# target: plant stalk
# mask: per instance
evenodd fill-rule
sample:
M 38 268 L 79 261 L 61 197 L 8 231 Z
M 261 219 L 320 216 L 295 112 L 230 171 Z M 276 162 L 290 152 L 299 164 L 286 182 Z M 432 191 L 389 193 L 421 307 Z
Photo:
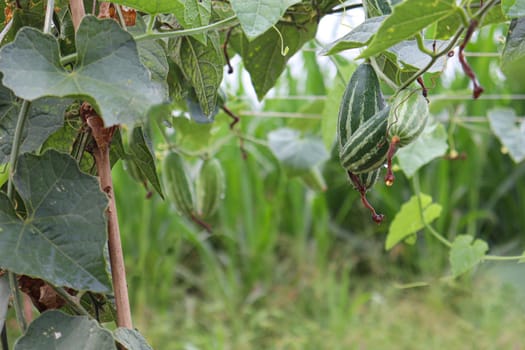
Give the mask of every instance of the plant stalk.
M 125 267 L 119 228 L 117 211 L 111 174 L 110 153 L 110 141 L 117 126 L 105 128 L 102 120 L 89 105 L 90 115 L 87 119 L 88 126 L 92 129 L 92 133 L 97 145 L 93 152 L 100 181 L 101 190 L 107 194 L 109 201 L 107 210 L 108 224 L 108 244 L 113 285 L 117 314 L 117 326 L 132 329 L 132 322 L 126 278 Z M 82 109 L 86 108 L 87 104 L 84 104 Z

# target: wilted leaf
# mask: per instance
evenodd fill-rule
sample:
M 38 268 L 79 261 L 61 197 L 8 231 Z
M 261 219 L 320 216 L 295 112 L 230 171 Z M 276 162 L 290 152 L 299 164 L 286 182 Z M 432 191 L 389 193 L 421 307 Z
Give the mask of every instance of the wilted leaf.
M 117 349 L 111 333 L 106 329 L 101 327 L 96 321 L 85 316 L 73 316 L 67 315 L 59 311 L 53 310 L 43 313 L 29 325 L 28 329 L 22 337 L 18 339 L 14 347 L 15 350 L 61 350 L 84 349 L 113 350 Z
M 469 235 L 458 235 L 452 244 L 449 257 L 453 276 L 456 277 L 468 271 L 481 262 L 488 250 L 488 246 L 485 241 L 475 238 Z
M 14 185 L 23 202 L 28 214 L 23 219 L 17 215 L 5 194 L 0 193 L 0 266 L 17 273 L 40 278 L 58 286 L 64 286 L 79 290 L 90 290 L 96 292 L 107 292 L 112 288 L 107 274 L 104 248 L 107 240 L 105 211 L 107 204 L 107 197 L 100 191 L 98 179 L 80 172 L 76 162 L 68 155 L 52 151 L 48 151 L 40 156 L 25 154 L 20 157 L 14 179 Z
M 443 155 L 448 148 L 447 141 L 447 134 L 445 129 L 441 123 L 433 123 L 432 124 L 428 124 L 422 134 L 413 142 L 397 151 L 397 158 L 401 168 L 407 177 L 413 176 L 419 168 L 430 162 L 432 160 Z
M 406 0 L 395 6 L 391 15 L 383 21 L 369 45 L 359 56 L 362 58 L 373 56 L 400 42 L 409 38 L 418 33 L 426 27 L 437 21 L 445 19 L 446 17 L 454 15 L 458 10 L 455 0 L 436 0 L 432 1 Z
M 298 174 L 307 171 L 322 162 L 328 159 L 329 156 L 321 140 L 313 137 L 301 138 L 298 131 L 286 128 L 282 128 L 269 133 L 268 136 L 269 147 L 277 158 L 291 174 Z
M 60 63 L 57 40 L 53 36 L 44 34 L 34 28 L 24 28 L 20 30 L 15 40 L 0 50 L 0 70 L 3 74 L 3 83 L 18 96 L 30 101 L 46 96 L 68 97 L 84 97 L 99 111 L 107 126 L 122 123 L 134 123 L 145 116 L 150 107 L 164 101 L 165 92 L 161 85 L 151 80 L 150 73 L 140 62 L 135 42 L 130 34 L 122 29 L 114 20 L 99 20 L 91 16 L 85 16 L 81 23 L 76 36 L 78 57 L 74 68 L 69 72 Z
M 129 329 L 120 327 L 114 331 L 114 336 L 117 341 L 121 344 L 126 347 L 127 350 L 152 350 L 151 346 L 147 343 L 143 336 L 137 331 L 133 329 Z
M 403 204 L 400 210 L 396 215 L 391 225 L 386 239 L 385 246 L 387 251 L 403 240 L 414 234 L 420 229 L 424 228 L 424 224 L 421 219 L 421 215 L 417 196 L 412 196 L 409 201 Z M 421 193 L 419 197 L 421 204 L 421 209 L 423 213 L 424 222 L 428 224 L 439 217 L 442 209 L 440 205 L 432 202 L 432 198 L 428 195 Z
M 265 32 L 278 22 L 288 7 L 289 7 L 301 1 L 299 0 L 231 0 L 231 5 L 239 20 L 245 34 L 251 40 L 257 37 Z
M 502 144 L 505 146 L 514 162 L 518 163 L 525 159 L 525 123 L 519 120 L 512 109 L 507 109 L 500 108 L 496 109 L 493 109 L 488 112 L 488 117 L 491 128 Z

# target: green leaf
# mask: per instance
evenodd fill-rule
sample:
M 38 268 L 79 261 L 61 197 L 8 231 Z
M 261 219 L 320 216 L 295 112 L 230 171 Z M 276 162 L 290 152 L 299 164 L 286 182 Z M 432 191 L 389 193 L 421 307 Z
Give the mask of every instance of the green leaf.
M 507 77 L 512 79 L 523 76 L 525 73 L 525 17 L 513 20 L 512 20 L 506 40 L 505 46 L 502 53 L 501 60 L 501 66 L 502 70 Z
M 98 180 L 94 177 L 81 173 L 75 161 L 68 155 L 52 151 L 48 151 L 40 156 L 25 154 L 20 157 L 14 178 L 14 185 L 24 204 L 28 214 L 23 218 L 19 217 L 6 196 L 1 192 L 0 197 L 0 266 L 17 273 L 43 279 L 57 286 L 64 286 L 79 290 L 90 290 L 96 292 L 107 292 L 112 288 L 107 274 L 104 250 L 107 240 L 105 210 L 107 206 L 107 197 L 100 191 Z
M 397 157 L 400 167 L 407 177 L 413 176 L 419 168 L 430 162 L 432 160 L 445 154 L 448 148 L 446 131 L 442 124 L 438 123 L 426 124 L 426 127 L 422 134 L 412 143 L 398 150 Z
M 523 0 L 502 0 L 501 3 L 501 7 L 505 15 L 511 18 L 514 18 L 521 17 L 525 16 L 525 1 Z
M 190 81 L 195 90 L 196 95 L 204 114 L 209 117 L 213 114 L 216 108 L 218 100 L 218 89 L 222 80 L 223 74 L 223 57 L 218 42 L 217 32 L 214 35 L 209 37 L 210 41 L 208 45 L 204 45 L 191 37 L 184 37 L 175 41 L 175 45 L 170 54 L 182 71 L 186 80 Z
M 514 162 L 518 163 L 525 159 L 525 123 L 517 117 L 513 109 L 496 108 L 488 111 L 488 118 L 490 123 L 490 127 L 509 153 Z
M 141 334 L 137 331 L 133 329 L 129 329 L 120 327 L 114 331 L 114 336 L 117 341 L 124 346 L 128 350 L 152 350 L 151 346 L 147 342 Z
M 7 317 L 8 308 L 11 294 L 11 291 L 9 285 L 8 274 L 3 274 L 0 278 L 0 328 L 3 328 Z
M 180 8 L 180 4 L 176 3 L 179 1 L 167 0 L 117 0 L 111 2 L 118 4 L 124 5 L 151 14 L 169 13 L 176 12 Z
M 231 0 L 230 2 L 232 7 L 240 22 L 242 29 L 249 40 L 252 40 L 265 32 L 278 22 L 285 12 L 287 8 L 301 1 L 299 0 Z
M 51 134 L 62 127 L 64 119 L 64 114 L 67 107 L 71 101 L 66 99 L 48 98 L 42 98 L 32 103 L 28 111 L 28 115 L 22 137 L 21 153 L 36 151 L 46 140 Z M 21 104 L 8 89 L 0 85 L 0 165 L 9 161 L 12 143 Z
M 314 38 L 316 33 L 317 25 L 317 21 L 311 21 L 298 28 L 293 25 L 286 23 L 279 22 L 276 27 L 283 37 L 284 45 L 289 49 L 285 57 L 281 53 L 281 40 L 277 31 L 272 28 L 253 41 L 249 41 L 246 36 L 237 34 L 230 41 L 232 48 L 242 57 L 244 65 L 250 75 L 252 84 L 260 101 L 270 89 L 274 86 L 284 70 L 289 59 L 308 41 Z
M 161 85 L 151 80 L 150 73 L 140 62 L 135 42 L 130 34 L 122 29 L 114 20 L 99 20 L 91 16 L 86 16 L 82 21 L 76 36 L 78 56 L 76 66 L 70 71 L 61 66 L 57 40 L 50 35 L 46 35 L 33 28 L 22 28 L 13 42 L 3 47 L 0 53 L 0 71 L 4 74 L 3 83 L 18 96 L 31 101 L 46 96 L 69 97 L 84 97 L 95 107 L 105 121 L 106 126 L 122 123 L 132 124 L 144 117 L 151 106 L 161 103 L 165 97 L 165 92 Z
M 414 72 L 423 68 L 431 61 L 431 58 L 426 54 L 420 51 L 415 40 L 405 40 L 389 48 L 384 53 L 391 61 L 399 67 L 401 71 L 414 71 Z M 424 40 L 423 44 L 428 49 L 432 50 L 434 45 L 438 52 L 445 47 L 449 42 L 438 40 Z M 446 61 L 446 57 L 440 57 L 427 71 L 427 73 L 435 73 L 443 71 Z M 398 60 L 401 64 L 397 64 Z
M 168 74 L 169 66 L 164 47 L 155 40 L 142 40 L 137 43 L 137 47 L 141 63 L 150 71 L 152 80 L 165 84 Z M 128 31 L 133 34 L 136 35 L 145 33 L 146 27 L 142 19 L 139 15 L 134 26 L 128 27 Z
M 313 137 L 300 138 L 299 132 L 288 128 L 281 128 L 268 133 L 268 139 L 269 147 L 279 161 L 284 165 L 291 175 L 301 174 L 308 171 L 315 166 L 328 159 L 329 156 L 321 140 Z
M 85 316 L 71 316 L 55 310 L 51 310 L 43 313 L 31 323 L 23 336 L 18 339 L 14 347 L 15 350 L 60 350 L 83 349 L 116 350 L 117 348 L 111 333 L 106 329 L 101 327 L 96 321 Z
M 449 257 L 453 276 L 456 277 L 461 275 L 470 270 L 482 261 L 488 249 L 488 245 L 484 240 L 476 239 L 469 235 L 458 235 L 452 244 Z
M 442 207 L 438 204 L 432 202 L 432 198 L 428 195 L 421 193 L 419 196 L 419 202 L 417 196 L 412 196 L 408 202 L 404 203 L 392 222 L 385 243 L 385 249 L 388 250 L 395 246 L 396 244 L 414 234 L 425 226 L 421 219 L 419 203 L 420 200 L 424 221 L 427 225 L 440 216 Z
M 174 11 L 173 11 L 177 20 L 184 29 L 187 29 L 205 26 L 210 23 L 211 15 L 211 0 L 176 0 L 173 4 L 178 4 L 178 8 Z M 207 41 L 207 37 L 206 33 L 194 34 L 193 37 L 206 46 Z
M 164 198 L 155 165 L 155 156 L 153 152 L 151 142 L 144 133 L 142 127 L 138 126 L 133 129 L 129 143 L 129 150 L 131 154 L 131 159 L 154 188 L 161 197 Z
M 376 55 L 397 43 L 407 39 L 418 33 L 423 29 L 433 23 L 455 14 L 458 10 L 455 0 L 433 0 L 429 1 L 411 0 L 406 0 L 395 6 L 391 15 L 383 21 L 380 27 L 367 48 L 361 53 L 360 57 L 365 58 Z
M 352 49 L 362 47 L 368 44 L 375 33 L 376 33 L 380 26 L 387 16 L 381 16 L 366 19 L 364 22 L 342 37 L 329 44 L 328 47 L 321 51 L 320 54 L 327 55 L 331 55 L 348 49 Z

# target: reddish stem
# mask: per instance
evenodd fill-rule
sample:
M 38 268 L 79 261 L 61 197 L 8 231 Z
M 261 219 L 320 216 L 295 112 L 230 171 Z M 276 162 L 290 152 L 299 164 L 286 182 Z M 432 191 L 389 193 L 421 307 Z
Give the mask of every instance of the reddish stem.
M 106 193 L 109 201 L 107 210 L 108 224 L 108 246 L 117 315 L 117 326 L 132 329 L 132 323 L 125 269 L 119 226 L 111 173 L 110 154 L 110 143 L 117 126 L 105 128 L 103 121 L 91 107 L 88 103 L 84 103 L 81 108 L 81 112 L 85 118 L 89 127 L 91 128 L 93 137 L 96 143 L 93 152 L 102 191 Z
M 465 74 L 468 76 L 473 83 L 473 98 L 476 99 L 479 97 L 484 90 L 479 84 L 477 80 L 476 76 L 472 69 L 469 65 L 465 58 L 464 54 L 464 50 L 467 44 L 470 40 L 475 30 L 478 25 L 478 20 L 472 19 L 466 33 L 465 37 L 461 45 L 460 44 L 458 55 L 459 61 Z
M 387 154 L 387 173 L 385 177 L 385 184 L 388 186 L 392 186 L 394 182 L 395 177 L 392 170 L 392 159 L 394 155 L 397 150 L 397 146 L 400 140 L 401 139 L 397 136 L 393 136 L 391 140 Z
M 240 118 L 235 114 L 225 105 L 221 106 L 221 107 L 226 114 L 231 118 L 234 120 L 229 125 L 231 130 L 233 129 L 236 124 L 240 121 Z
M 223 52 L 228 68 L 227 72 L 228 74 L 232 74 L 234 71 L 234 70 L 231 64 L 227 49 L 228 48 L 228 44 L 231 36 L 232 30 L 233 32 L 233 27 L 230 27 L 226 33 L 226 37 L 224 42 L 222 46 Z
M 428 90 L 425 85 L 422 77 L 418 77 L 416 80 L 419 85 L 421 86 L 422 90 L 422 96 L 426 98 L 428 103 L 428 98 L 427 100 L 428 94 Z
M 372 215 L 372 220 L 377 223 L 380 224 L 384 219 L 384 215 L 382 214 L 378 214 L 375 210 L 373 206 L 369 203 L 366 197 L 366 193 L 368 189 L 362 184 L 358 176 L 352 172 L 348 171 L 347 173 L 350 179 L 354 186 L 360 194 L 360 197 L 362 202 L 365 207 L 371 211 Z

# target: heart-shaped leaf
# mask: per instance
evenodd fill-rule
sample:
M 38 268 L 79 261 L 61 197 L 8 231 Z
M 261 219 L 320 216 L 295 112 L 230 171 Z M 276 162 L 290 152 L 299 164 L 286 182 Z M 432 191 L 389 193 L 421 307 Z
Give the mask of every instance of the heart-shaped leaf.
M 424 224 L 421 219 L 421 215 L 417 196 L 412 196 L 409 201 L 402 205 L 400 210 L 396 215 L 390 227 L 385 244 L 386 251 L 395 246 L 396 244 L 414 234 L 419 230 L 423 228 Z M 421 209 L 423 213 L 424 222 L 428 224 L 440 216 L 442 207 L 438 204 L 432 203 L 432 198 L 428 195 L 421 193 L 419 197 L 421 204 Z
M 107 197 L 100 191 L 97 179 L 80 172 L 74 159 L 67 155 L 50 150 L 40 156 L 25 154 L 20 157 L 14 178 L 14 185 L 23 202 L 27 215 L 22 218 L 16 213 L 7 197 L 0 192 L 0 266 L 17 273 L 43 279 L 57 286 L 64 286 L 79 290 L 88 290 L 96 292 L 107 292 L 112 288 L 107 274 L 104 248 L 107 240 L 105 210 L 107 206 Z
M 469 235 L 458 235 L 452 244 L 449 257 L 453 276 L 456 277 L 468 271 L 482 261 L 488 249 L 487 243 L 483 240 L 477 239 Z
M 113 350 L 117 349 L 116 345 L 111 333 L 106 329 L 101 327 L 96 321 L 85 316 L 71 316 L 55 310 L 47 311 L 42 314 L 30 324 L 26 332 L 16 343 L 14 347 L 15 350 L 60 350 L 83 349 Z
M 0 70 L 3 74 L 3 83 L 18 96 L 31 101 L 45 96 L 68 97 L 84 97 L 98 110 L 107 126 L 122 123 L 132 124 L 144 117 L 151 106 L 162 103 L 165 98 L 166 93 L 161 84 L 152 81 L 150 72 L 140 62 L 135 41 L 131 35 L 125 31 L 114 20 L 99 20 L 92 16 L 86 16 L 82 21 L 76 35 L 77 55 L 76 64 L 72 70 L 65 69 L 61 64 L 57 41 L 53 36 L 44 34 L 34 28 L 22 28 L 13 42 L 3 47 L 0 53 Z
M 278 22 L 288 7 L 289 7 L 301 1 L 299 0 L 231 0 L 230 2 L 233 9 L 239 20 L 245 34 L 251 40 L 265 32 Z

